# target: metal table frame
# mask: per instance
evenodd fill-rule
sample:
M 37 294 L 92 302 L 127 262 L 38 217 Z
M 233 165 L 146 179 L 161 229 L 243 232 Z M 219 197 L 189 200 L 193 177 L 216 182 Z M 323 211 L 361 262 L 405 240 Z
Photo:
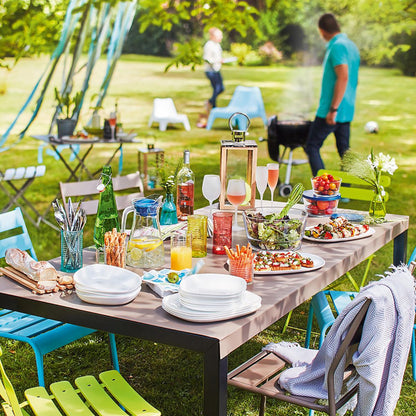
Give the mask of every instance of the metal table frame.
M 395 216 L 396 222 L 377 227 L 376 234 L 372 237 L 372 244 L 364 243 L 358 244 L 359 240 L 349 243 L 337 243 L 346 245 L 341 256 L 338 249 L 334 248 L 335 244 L 326 244 L 324 251 L 319 243 L 304 243 L 303 251 L 319 254 L 327 260 L 325 266 L 319 270 L 291 275 L 291 279 L 284 279 L 273 276 L 256 280 L 251 289 L 263 297 L 262 308 L 257 312 L 249 316 L 212 324 L 198 324 L 182 321 L 167 314 L 161 307 L 161 300 L 147 288 L 143 288 L 138 298 L 129 305 L 113 308 L 83 303 L 75 296 L 63 301 L 57 294 L 53 296 L 36 296 L 7 279 L 0 279 L 0 307 L 12 309 L 102 330 L 167 344 L 203 353 L 204 359 L 204 415 L 208 416 L 227 415 L 227 388 L 228 354 L 279 319 L 295 307 L 311 297 L 315 293 L 361 262 L 369 255 L 394 240 L 393 261 L 395 265 L 406 261 L 408 217 Z M 217 272 L 226 259 L 222 256 L 208 255 L 202 272 Z M 88 262 L 88 254 L 92 258 L 94 254 L 85 252 L 84 263 Z M 331 251 L 339 254 L 337 259 L 332 257 Z M 276 279 L 284 286 L 276 288 Z M 239 242 L 238 237 L 233 244 Z M 244 238 L 239 241 L 245 243 Z M 329 252 L 328 257 L 323 255 Z

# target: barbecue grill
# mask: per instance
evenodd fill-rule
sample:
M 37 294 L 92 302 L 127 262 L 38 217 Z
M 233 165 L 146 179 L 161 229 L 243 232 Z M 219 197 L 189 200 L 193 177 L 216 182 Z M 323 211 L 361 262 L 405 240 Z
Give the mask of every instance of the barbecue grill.
M 268 139 L 267 137 L 268 150 L 270 158 L 280 164 L 286 164 L 287 166 L 285 178 L 285 181 L 279 185 L 279 195 L 286 198 L 291 192 L 293 187 L 290 183 L 290 179 L 292 166 L 308 163 L 308 160 L 302 159 L 293 159 L 293 150 L 299 147 L 305 147 L 312 121 L 304 120 L 278 120 L 277 116 L 275 115 L 268 119 Z M 285 147 L 280 157 L 280 146 Z M 288 159 L 284 159 L 285 155 L 289 149 Z

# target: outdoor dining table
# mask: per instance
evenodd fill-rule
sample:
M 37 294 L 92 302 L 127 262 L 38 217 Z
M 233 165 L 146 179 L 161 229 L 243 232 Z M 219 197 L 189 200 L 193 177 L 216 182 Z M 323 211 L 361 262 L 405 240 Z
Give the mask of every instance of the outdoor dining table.
M 100 144 L 106 144 L 107 146 L 116 145 L 111 155 L 105 164 L 110 164 L 119 152 L 118 176 L 121 174 L 123 166 L 123 144 L 128 143 L 141 143 L 141 141 L 135 138 L 111 140 L 106 140 L 97 137 L 93 138 L 75 138 L 58 140 L 55 135 L 31 135 L 35 139 L 43 142 L 51 147 L 70 174 L 68 178 L 63 182 L 68 182 L 80 180 L 83 173 L 87 175 L 88 179 L 95 179 L 100 170 L 92 172 L 87 168 L 86 160 L 92 151 L 95 145 Z M 77 161 L 77 163 L 73 168 L 63 154 L 58 150 L 58 146 L 62 144 L 68 144 L 72 152 L 74 149 L 73 145 L 80 145 L 86 148 L 83 154 L 79 155 L 77 152 L 73 152 Z
M 6 278 L 0 279 L 0 307 L 7 308 L 115 333 L 166 344 L 195 351 L 203 354 L 204 360 L 203 390 L 204 396 L 203 409 L 206 416 L 227 415 L 227 387 L 228 355 L 256 335 L 345 273 L 382 247 L 393 240 L 393 264 L 397 265 L 406 261 L 407 231 L 409 226 L 408 216 L 387 215 L 387 222 L 374 226 L 376 232 L 371 237 L 350 241 L 328 244 L 317 242 L 303 241 L 301 251 L 322 257 L 326 264 L 320 269 L 304 273 L 296 273 L 288 275 L 255 275 L 253 283 L 247 289 L 262 297 L 262 303 L 260 309 L 249 315 L 220 322 L 198 323 L 182 320 L 168 314 L 162 307 L 162 299 L 144 285 L 136 299 L 131 303 L 120 306 L 104 306 L 85 303 L 79 299 L 75 293 L 63 296 L 59 294 L 47 295 L 37 295 Z M 224 268 L 227 257 L 210 253 L 211 242 L 209 242 L 205 264 L 200 273 L 227 273 Z M 233 234 L 233 247 L 236 243 L 247 244 L 244 232 Z M 84 250 L 84 265 L 94 262 L 95 252 Z M 323 222 L 321 218 L 313 219 L 309 218 L 307 225 Z M 166 266 L 169 267 L 169 249 L 166 241 Z M 52 261 L 59 268 L 59 258 Z

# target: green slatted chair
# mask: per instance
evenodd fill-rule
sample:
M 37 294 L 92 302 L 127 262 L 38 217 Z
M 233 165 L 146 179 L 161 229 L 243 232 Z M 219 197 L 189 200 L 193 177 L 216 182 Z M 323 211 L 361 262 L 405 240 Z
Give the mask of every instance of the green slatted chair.
M 142 398 L 115 369 L 103 372 L 99 375 L 100 382 L 94 376 L 86 376 L 80 377 L 75 380 L 76 389 L 67 381 L 56 382 L 50 385 L 51 394 L 43 387 L 28 388 L 25 392 L 26 401 L 20 404 L 0 359 L 0 370 L 1 374 L 0 387 L 0 394 L 3 400 L 2 406 L 6 416 L 30 416 L 24 408 L 29 406 L 36 416 L 93 416 L 97 414 L 104 416 L 122 416 L 126 415 L 149 416 L 158 416 L 162 414 Z

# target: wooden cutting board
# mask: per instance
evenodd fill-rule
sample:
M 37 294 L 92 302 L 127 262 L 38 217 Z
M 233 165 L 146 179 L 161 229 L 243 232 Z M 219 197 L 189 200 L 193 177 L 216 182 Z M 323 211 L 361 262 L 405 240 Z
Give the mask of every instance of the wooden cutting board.
M 7 267 L 1 267 L 0 269 L 0 273 L 1 273 L 15 281 L 26 287 L 30 289 L 35 293 L 42 294 L 46 293 L 46 291 L 41 289 L 37 288 L 36 283 L 23 273 L 9 266 L 5 266 Z

